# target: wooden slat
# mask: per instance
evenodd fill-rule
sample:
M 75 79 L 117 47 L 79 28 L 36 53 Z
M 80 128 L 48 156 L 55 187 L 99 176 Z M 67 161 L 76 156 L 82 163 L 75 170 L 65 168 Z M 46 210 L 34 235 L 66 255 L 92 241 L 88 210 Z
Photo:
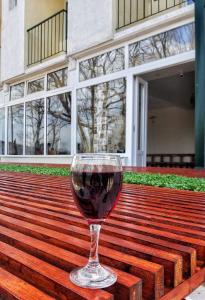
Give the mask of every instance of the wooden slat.
M 4 269 L 0 267 L 0 299 L 3 300 L 38 300 L 36 299 L 45 300 L 54 300 L 54 298 L 48 295 L 31 285 L 25 281 L 16 276 L 15 276 Z
M 15 248 L 5 243 L 0 242 L 0 265 L 7 269 L 8 271 L 13 273 L 17 276 L 27 281 L 37 287 L 50 294 L 54 297 L 60 299 L 96 299 L 96 300 L 100 298 L 105 299 L 113 299 L 112 295 L 104 291 L 96 290 L 90 290 L 77 287 L 70 282 L 68 275 L 68 273 L 37 258 Z
M 112 244 L 119 245 L 121 244 L 119 238 L 116 243 L 113 237 L 117 236 L 122 239 L 136 242 L 131 246 L 140 247 L 139 243 L 140 244 L 145 245 L 150 245 L 152 242 L 152 248 L 141 248 L 142 251 L 145 251 L 145 249 L 154 250 L 155 248 L 165 250 L 165 253 L 159 251 L 156 254 L 162 253 L 162 256 L 169 259 L 169 253 L 173 253 L 178 254 L 183 257 L 184 276 L 192 274 L 195 270 L 196 266 L 196 253 L 194 249 L 180 245 L 175 244 L 166 242 L 150 237 L 146 238 L 145 236 L 141 235 L 131 232 L 128 233 L 126 230 L 118 229 L 105 225 L 103 227 L 103 232 L 107 231 L 109 235 L 105 235 L 101 234 L 101 238 L 100 243 L 108 238 Z M 10 216 L 14 217 L 21 220 L 25 220 L 32 223 L 41 225 L 42 226 L 48 228 L 74 236 L 79 235 L 83 238 L 87 240 L 89 239 L 88 229 L 81 228 L 79 234 L 79 227 L 73 225 L 67 226 L 64 222 L 57 221 L 39 216 L 36 219 L 36 216 L 30 213 L 21 212 L 17 210 L 4 207 L 0 207 L 0 213 Z M 81 220 L 77 218 L 70 218 L 70 224 L 74 223 L 79 225 Z M 173 255 L 173 260 L 175 263 L 175 258 Z M 130 249 L 129 245 L 127 249 Z M 124 246 L 124 252 L 126 249 Z
M 162 296 L 161 300 L 180 300 L 186 296 L 187 296 L 193 292 L 200 284 L 204 283 L 205 279 L 205 268 L 204 268 L 198 272 L 189 279 L 184 282 L 181 284 L 179 286 L 168 293 L 163 297 Z
M 10 229 L 0 226 L 0 240 L 28 253 L 46 261 L 47 262 L 52 264 L 69 272 L 75 267 L 80 267 L 86 264 L 87 260 L 86 258 L 71 252 L 55 246 L 51 244 L 46 243 L 34 238 L 25 235 Z M 118 279 L 117 283 L 113 287 L 108 289 L 110 291 L 115 295 L 119 294 L 120 295 L 119 299 L 129 299 L 132 295 L 136 297 L 136 299 L 140 299 L 141 295 L 141 280 L 129 274 L 123 272 L 117 269 L 113 269 L 117 273 Z
M 162 266 L 130 255 L 125 254 L 112 249 L 100 246 L 99 248 L 99 252 L 101 255 L 101 259 L 102 263 L 112 266 L 118 266 L 116 267 L 123 271 L 129 270 L 130 273 L 139 277 L 143 279 L 143 286 L 145 287 L 142 294 L 150 299 L 155 295 L 157 299 L 164 294 L 163 283 L 164 278 L 163 270 Z M 89 242 L 60 233 L 52 230 L 23 221 L 15 219 L 2 215 L 0 215 L 0 223 L 7 227 L 12 228 L 21 232 L 25 234 L 30 235 L 41 240 L 45 241 L 49 240 L 53 244 L 57 246 L 61 247 L 79 254 L 88 256 L 90 246 Z
M 110 235 L 101 234 L 100 244 L 107 247 L 111 247 L 115 249 L 131 255 L 136 255 L 141 258 L 147 259 L 147 260 L 161 264 L 164 266 L 166 271 L 165 276 L 165 282 L 167 286 L 175 286 L 182 282 L 182 260 L 181 256 L 161 250 L 157 250 L 154 248 L 139 244 L 128 241 L 124 241 L 123 245 L 121 245 L 121 239 Z M 74 236 L 79 236 L 79 227 L 73 225 L 71 226 L 66 226 L 65 230 L 67 234 Z M 63 227 L 64 223 L 55 221 L 52 221 L 53 226 L 51 227 L 60 232 L 62 227 Z M 84 239 L 89 240 L 89 234 L 88 230 L 82 228 L 80 231 L 80 234 Z M 31 217 L 26 219 L 29 220 L 33 223 L 35 223 L 35 217 L 30 214 L 23 214 L 25 220 L 25 215 L 26 215 Z M 41 224 L 46 227 L 48 220 L 39 216 L 38 219 L 42 220 Z M 12 215 L 18 218 L 20 213 L 15 212 L 17 213 Z M 4 218 L 1 218 L 0 223 L 4 224 Z M 0 212 L 2 209 L 0 207 Z M 14 212 L 14 210 L 11 211 Z
M 178 300 L 184 297 L 202 282 L 205 259 L 205 216 L 205 193 L 199 193 L 133 185 L 124 185 L 120 201 L 108 220 L 104 224 L 102 230 L 99 250 L 101 262 L 108 265 L 114 269 L 118 276 L 117 283 L 103 291 L 82 289 L 72 284 L 69 280 L 69 273 L 73 268 L 84 265 L 87 261 L 90 245 L 88 227 L 86 222 L 81 216 L 75 205 L 71 194 L 69 178 L 21 173 L 0 172 L 0 296 L 6 299 L 15 299 L 15 288 L 12 292 L 12 282 L 19 281 L 20 288 L 25 284 L 27 292 L 33 295 L 40 292 L 45 297 L 60 299 L 110 299 L 125 300 Z M 4 279 L 8 273 L 8 289 L 5 280 L 1 280 L 1 274 Z

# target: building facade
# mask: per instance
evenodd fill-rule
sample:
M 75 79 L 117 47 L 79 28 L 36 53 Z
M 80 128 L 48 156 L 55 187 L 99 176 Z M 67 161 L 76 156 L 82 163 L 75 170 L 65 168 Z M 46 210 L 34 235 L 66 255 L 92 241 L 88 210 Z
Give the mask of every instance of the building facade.
M 0 101 L 0 158 L 2 162 L 45 163 L 70 163 L 73 155 L 79 153 L 96 152 L 117 153 L 121 155 L 125 165 L 145 166 L 153 156 L 169 158 L 187 156 L 187 163 L 195 151 L 194 113 L 195 101 L 194 93 L 195 51 L 194 24 L 194 2 L 189 0 L 71 0 L 44 0 L 40 1 L 30 0 L 1 0 L 1 65 L 0 78 L 1 82 Z

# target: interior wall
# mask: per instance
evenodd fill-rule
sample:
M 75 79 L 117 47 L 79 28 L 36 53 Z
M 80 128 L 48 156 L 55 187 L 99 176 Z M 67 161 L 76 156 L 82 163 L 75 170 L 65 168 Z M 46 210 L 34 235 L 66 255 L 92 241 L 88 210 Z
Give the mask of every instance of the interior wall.
M 59 11 L 65 8 L 65 0 L 26 0 L 26 5 L 25 9 L 26 13 L 25 19 L 26 29 L 28 29 L 33 26 L 47 18 Z
M 174 106 L 176 107 L 159 108 L 150 110 L 148 114 L 148 143 L 147 154 L 186 154 L 195 152 L 194 139 L 194 110 L 181 108 Z

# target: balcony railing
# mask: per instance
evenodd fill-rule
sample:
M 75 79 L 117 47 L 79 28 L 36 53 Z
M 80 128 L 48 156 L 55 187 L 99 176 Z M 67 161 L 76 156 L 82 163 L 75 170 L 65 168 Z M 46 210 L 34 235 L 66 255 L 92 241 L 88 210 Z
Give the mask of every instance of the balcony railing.
M 195 2 L 191 0 L 117 0 L 117 29 L 120 29 L 124 27 L 145 19 L 152 16 L 164 11 L 178 7 L 191 4 Z
M 67 10 L 62 10 L 27 30 L 28 46 L 28 66 L 41 62 L 46 59 L 59 53 L 67 51 Z

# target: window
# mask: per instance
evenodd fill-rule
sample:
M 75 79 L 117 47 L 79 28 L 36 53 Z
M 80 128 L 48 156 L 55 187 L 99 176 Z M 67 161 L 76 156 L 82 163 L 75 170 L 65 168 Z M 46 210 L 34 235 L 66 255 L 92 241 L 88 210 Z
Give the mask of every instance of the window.
M 24 91 L 25 83 L 23 82 L 24 83 L 17 84 L 10 87 L 10 100 L 15 100 L 21 98 L 25 97 L 24 96 Z
M 119 48 L 98 56 L 92 58 L 84 61 L 80 62 L 79 66 L 80 74 L 80 81 L 93 78 L 104 75 L 123 70 L 125 66 L 125 61 L 124 48 Z
M 123 78 L 81 89 L 77 90 L 78 128 L 78 152 L 82 153 L 90 152 L 125 153 L 125 135 L 126 113 L 126 80 Z
M 39 92 L 44 90 L 44 78 L 39 78 L 41 79 L 37 79 L 33 81 L 28 82 L 28 89 L 27 93 L 29 94 Z
M 31 102 L 27 102 L 26 105 L 26 145 L 25 154 L 30 155 L 43 155 L 44 153 L 44 101 L 45 100 L 41 99 L 40 100 L 36 100 Z
M 145 63 L 153 61 L 178 54 L 189 51 L 195 49 L 195 45 L 194 24 L 192 23 L 159 34 L 137 42 L 130 45 L 129 48 L 129 66 L 132 67 Z
M 17 5 L 17 0 L 9 0 L 9 10 L 13 10 Z
M 4 109 L 0 109 L 0 155 L 4 155 L 5 153 L 5 111 Z
M 71 155 L 71 93 L 66 93 L 50 97 L 47 100 L 47 155 Z
M 67 84 L 68 69 L 66 68 L 59 70 L 51 73 L 47 75 L 47 88 L 48 90 L 52 90 L 58 88 L 66 86 Z
M 19 104 L 21 105 L 17 105 L 9 107 L 8 112 L 8 154 L 11 155 L 22 155 L 23 153 L 23 126 L 24 104 Z

